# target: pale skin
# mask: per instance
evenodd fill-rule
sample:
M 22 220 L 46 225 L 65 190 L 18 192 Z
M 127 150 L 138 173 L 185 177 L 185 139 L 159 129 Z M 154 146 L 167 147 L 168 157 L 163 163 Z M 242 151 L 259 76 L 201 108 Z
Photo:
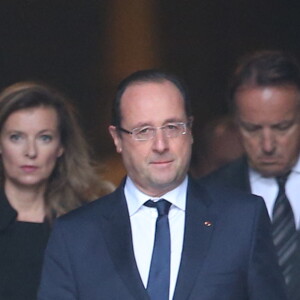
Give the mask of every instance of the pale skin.
M 33 107 L 35 108 L 22 109 L 14 112 L 8 117 L 3 126 L 0 133 L 0 152 L 4 170 L 4 189 L 9 202 L 18 213 L 17 220 L 31 222 L 43 222 L 45 216 L 44 195 L 48 180 L 56 164 L 57 159 L 62 155 L 64 150 L 61 144 L 58 126 L 58 120 L 56 111 L 50 107 Z
M 158 197 L 177 187 L 183 180 L 186 176 L 189 165 L 191 154 L 191 147 L 193 140 L 189 127 L 186 134 L 173 138 L 166 137 L 161 130 L 157 130 L 157 134 L 153 139 L 146 141 L 137 141 L 133 139 L 131 135 L 118 132 L 115 126 L 110 126 L 109 130 L 115 144 L 117 152 L 122 154 L 124 164 L 128 174 L 135 184 L 142 192 L 152 197 Z M 126 129 L 129 130 L 142 126 L 152 126 L 159 127 L 171 122 L 186 122 L 190 121 L 187 116 L 184 107 L 184 101 L 179 91 L 175 85 L 168 81 L 158 83 L 152 82 L 135 83 L 127 87 L 121 99 L 121 111 L 122 117 L 121 126 Z
M 296 162 L 299 156 L 300 148 L 300 92 L 296 87 L 288 85 L 289 86 L 271 87 L 246 87 L 239 90 L 236 94 L 235 100 L 236 106 L 236 117 L 242 139 L 243 144 L 247 154 L 250 166 L 261 174 L 266 177 L 274 177 L 284 174 L 290 170 Z

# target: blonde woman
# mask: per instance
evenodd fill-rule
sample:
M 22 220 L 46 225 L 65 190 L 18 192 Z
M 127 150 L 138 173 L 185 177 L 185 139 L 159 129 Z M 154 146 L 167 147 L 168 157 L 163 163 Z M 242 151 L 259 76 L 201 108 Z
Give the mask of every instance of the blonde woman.
M 35 300 L 39 282 L 43 255 L 51 228 L 52 221 L 57 217 L 109 191 L 111 187 L 100 181 L 91 162 L 86 143 L 76 120 L 72 106 L 64 98 L 61 94 L 45 85 L 32 82 L 21 82 L 6 88 L 0 95 L 0 172 L 1 180 L 0 203 L 0 299 L 13 300 Z

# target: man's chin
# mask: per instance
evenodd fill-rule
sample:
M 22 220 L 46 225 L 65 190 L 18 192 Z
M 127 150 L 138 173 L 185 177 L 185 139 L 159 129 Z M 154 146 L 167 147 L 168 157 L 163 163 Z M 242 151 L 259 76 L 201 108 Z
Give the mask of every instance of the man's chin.
M 266 165 L 260 166 L 253 168 L 264 177 L 274 177 L 282 175 L 288 172 L 289 170 L 285 167 L 278 165 L 273 164 L 270 164 Z
M 151 186 L 156 187 L 154 188 L 163 190 L 168 189 L 172 189 L 181 183 L 179 181 L 173 174 L 173 176 L 166 177 L 168 176 L 161 177 L 157 176 L 158 177 L 152 177 L 151 180 Z

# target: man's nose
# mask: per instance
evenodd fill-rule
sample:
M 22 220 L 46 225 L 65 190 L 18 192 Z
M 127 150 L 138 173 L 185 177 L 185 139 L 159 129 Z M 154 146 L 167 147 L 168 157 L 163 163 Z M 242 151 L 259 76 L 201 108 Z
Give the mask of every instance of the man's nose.
M 276 147 L 276 137 L 274 133 L 270 130 L 266 130 L 264 131 L 263 131 L 261 139 L 261 147 L 264 153 L 272 154 L 275 151 Z
M 153 151 L 156 151 L 161 153 L 165 151 L 169 148 L 169 139 L 166 135 L 163 130 L 159 129 L 157 129 L 152 141 L 152 147 Z

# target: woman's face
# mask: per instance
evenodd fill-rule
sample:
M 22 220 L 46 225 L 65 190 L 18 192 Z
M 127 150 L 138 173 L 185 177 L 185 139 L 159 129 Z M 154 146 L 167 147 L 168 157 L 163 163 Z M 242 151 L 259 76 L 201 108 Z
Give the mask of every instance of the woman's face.
M 5 122 L 0 133 L 0 152 L 2 159 L 4 171 L 5 186 L 15 186 L 38 187 L 46 184 L 56 164 L 57 159 L 62 155 L 64 150 L 61 143 L 58 125 L 58 118 L 57 113 L 54 108 L 41 106 L 32 108 L 18 110 L 12 113 Z

